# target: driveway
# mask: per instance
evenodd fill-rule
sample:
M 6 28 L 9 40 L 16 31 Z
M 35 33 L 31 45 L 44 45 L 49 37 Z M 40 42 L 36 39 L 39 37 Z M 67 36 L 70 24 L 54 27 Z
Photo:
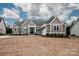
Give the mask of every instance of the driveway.
M 21 35 L 23 36 L 19 35 L 21 36 L 11 36 L 3 38 L 0 38 L 0 55 L 4 56 L 2 55 L 8 56 L 6 55 L 11 56 L 20 56 L 18 55 L 23 56 L 53 56 L 53 55 L 57 56 L 60 55 L 58 56 L 63 55 L 68 55 L 66 56 L 73 55 L 79 55 L 79 37 L 64 38 L 50 37 L 43 37 L 39 35 Z

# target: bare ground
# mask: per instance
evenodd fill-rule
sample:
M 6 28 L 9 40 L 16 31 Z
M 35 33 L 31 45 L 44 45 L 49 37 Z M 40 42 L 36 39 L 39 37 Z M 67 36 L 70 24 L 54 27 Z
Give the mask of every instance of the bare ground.
M 43 37 L 36 35 L 27 35 L 23 36 L 17 36 L 2 38 L 0 38 L 0 55 L 3 56 L 4 55 L 5 56 L 9 55 L 7 56 L 57 56 L 57 55 L 61 56 L 62 55 L 67 56 L 71 55 L 74 56 L 78 56 L 79 54 L 79 37 L 73 37 L 67 38 L 63 38 L 49 37 Z

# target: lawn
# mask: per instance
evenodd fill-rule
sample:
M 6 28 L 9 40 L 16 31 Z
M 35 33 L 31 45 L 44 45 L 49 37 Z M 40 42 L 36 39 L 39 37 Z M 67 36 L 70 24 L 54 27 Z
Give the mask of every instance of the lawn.
M 44 37 L 37 35 L 26 35 L 22 36 L 15 36 L 0 38 L 0 55 L 3 56 L 3 55 L 8 56 L 6 55 L 11 56 L 20 56 L 18 55 L 23 56 L 57 56 L 60 55 L 58 56 L 63 55 L 67 55 L 65 56 L 74 55 L 79 55 L 79 37 L 75 37 L 65 38 L 51 37 Z

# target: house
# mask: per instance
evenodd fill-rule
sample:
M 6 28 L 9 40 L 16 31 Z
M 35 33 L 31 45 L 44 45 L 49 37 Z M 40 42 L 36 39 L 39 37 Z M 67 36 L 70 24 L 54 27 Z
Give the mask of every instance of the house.
M 66 23 L 65 23 L 57 17 L 52 16 L 46 23 L 41 26 L 42 30 L 42 34 L 43 36 L 48 35 L 57 36 L 61 35 L 59 36 L 63 35 L 62 36 L 66 35 L 66 25 L 67 27 Z
M 6 26 L 3 18 L 1 16 L 0 18 L 0 34 L 6 34 Z
M 41 27 L 44 23 L 46 21 L 40 20 L 26 19 L 28 20 L 26 20 L 22 22 L 17 21 L 19 22 L 15 24 L 12 29 L 12 34 L 41 34 L 42 32 Z
M 70 32 L 71 35 L 75 36 L 79 36 L 79 17 L 73 24 L 71 27 Z
M 12 29 L 12 34 L 35 34 L 48 35 L 52 35 L 50 34 L 55 35 L 66 35 L 66 23 L 65 23 L 62 21 L 57 17 L 52 16 L 49 20 L 45 21 L 45 20 L 38 19 L 40 20 L 31 19 L 25 20 L 26 21 L 16 23 Z

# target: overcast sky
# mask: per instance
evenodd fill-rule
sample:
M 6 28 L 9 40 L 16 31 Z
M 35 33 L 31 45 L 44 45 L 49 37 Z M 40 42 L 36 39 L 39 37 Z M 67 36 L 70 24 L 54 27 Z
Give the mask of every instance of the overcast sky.
M 46 3 L 48 4 L 44 3 L 46 4 L 40 3 L 32 3 L 34 4 L 30 3 L 31 4 L 27 3 L 19 3 L 21 4 L 15 3 L 0 3 L 0 16 L 4 17 L 5 18 L 5 22 L 10 24 L 14 24 L 17 20 L 20 21 L 24 20 L 23 19 L 29 18 L 40 19 L 38 18 L 42 19 L 47 20 L 52 16 L 57 16 L 62 20 L 68 22 L 70 22 L 76 19 L 77 19 L 77 18 L 79 15 L 79 4 L 71 4 L 63 3 L 65 4 L 59 3 L 48 3 L 50 4 Z

